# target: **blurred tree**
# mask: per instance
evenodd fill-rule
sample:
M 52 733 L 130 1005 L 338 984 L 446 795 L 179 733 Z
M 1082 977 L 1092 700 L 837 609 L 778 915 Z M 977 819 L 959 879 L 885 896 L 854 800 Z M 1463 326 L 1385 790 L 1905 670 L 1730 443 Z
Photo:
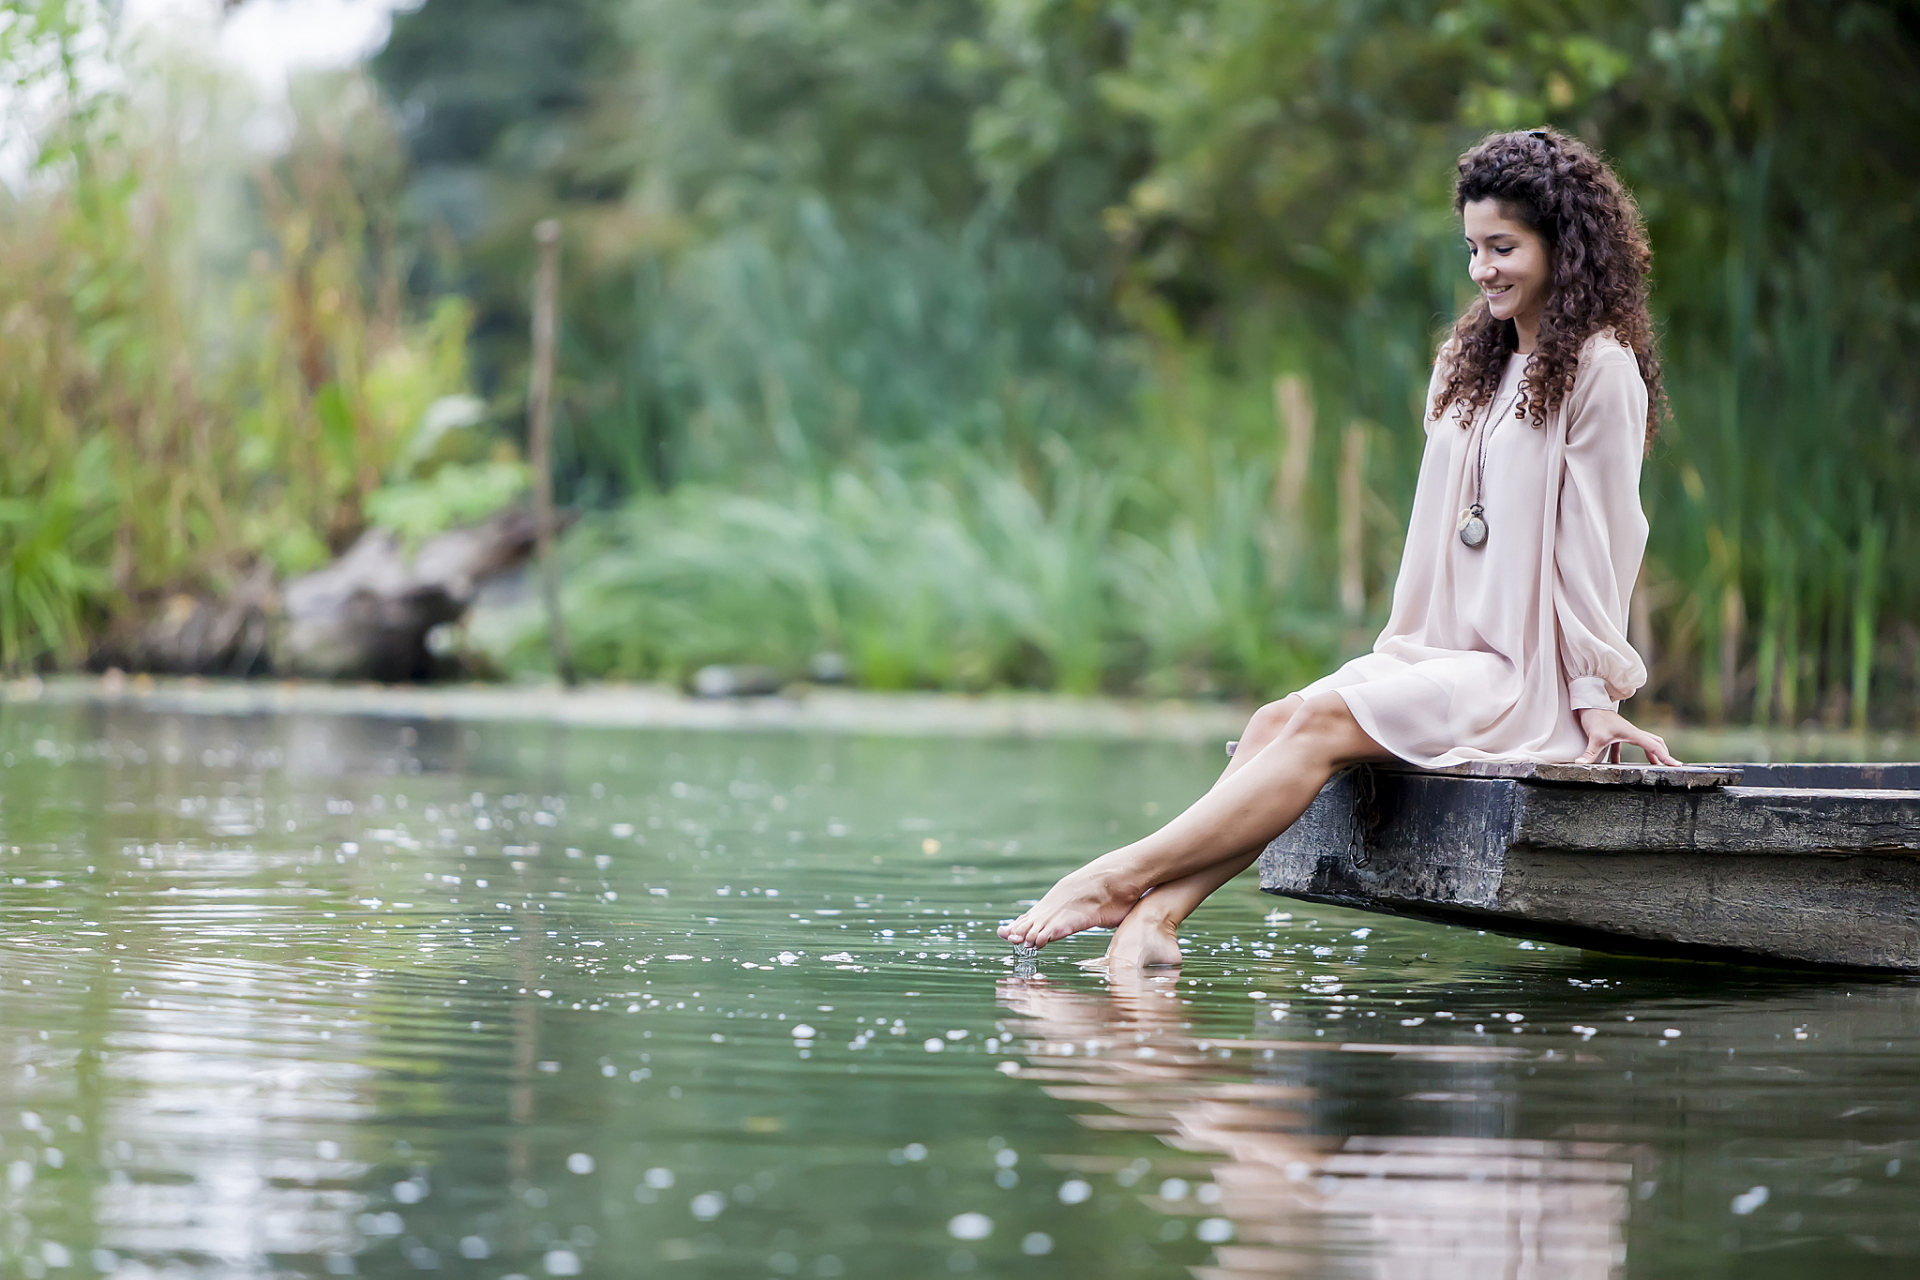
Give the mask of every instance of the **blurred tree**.
M 596 150 L 579 142 L 579 134 L 604 84 L 624 67 L 629 55 L 618 34 L 619 0 L 441 0 L 394 14 L 391 38 L 371 62 L 375 78 L 394 103 L 414 164 L 405 199 L 404 216 L 427 251 L 416 256 L 413 289 L 424 296 L 456 287 L 475 304 L 475 371 L 482 388 L 496 392 L 516 378 L 525 357 L 526 231 L 556 200 L 618 197 L 625 182 L 599 183 L 580 159 Z
M 432 3 L 394 14 L 391 38 L 372 62 L 376 77 L 394 98 L 411 141 L 414 158 L 422 167 L 536 162 L 541 138 L 591 102 L 597 79 L 621 67 L 624 52 L 617 38 L 614 0 L 461 0 L 460 4 Z
M 476 361 L 481 382 L 506 401 L 523 382 L 527 229 L 539 217 L 559 210 L 569 232 L 562 399 L 571 487 L 587 495 L 669 484 L 686 467 L 735 467 L 763 449 L 789 465 L 803 454 L 838 455 L 866 440 L 978 430 L 1030 395 L 1009 382 L 1033 375 L 1062 389 L 1103 380 L 1088 325 L 1111 324 L 1110 287 L 1117 259 L 1100 217 L 1144 160 L 1143 138 L 1120 122 L 1025 168 L 1018 183 L 994 181 L 971 158 L 976 112 L 994 100 L 1005 77 L 983 6 L 896 0 L 853 6 L 816 0 L 717 0 L 709 4 L 572 0 L 549 6 L 556 28 L 530 63 L 492 75 L 537 6 L 433 0 L 400 18 L 375 67 L 414 133 L 418 170 L 408 200 L 419 225 L 444 228 L 460 246 L 458 280 L 477 304 Z M 1119 56 L 1118 25 L 1090 7 L 1075 36 L 1078 59 Z M 546 92 L 563 69 L 572 79 L 569 93 Z M 757 353 L 737 339 L 752 331 L 762 342 Z M 595 32 L 586 49 L 564 32 Z

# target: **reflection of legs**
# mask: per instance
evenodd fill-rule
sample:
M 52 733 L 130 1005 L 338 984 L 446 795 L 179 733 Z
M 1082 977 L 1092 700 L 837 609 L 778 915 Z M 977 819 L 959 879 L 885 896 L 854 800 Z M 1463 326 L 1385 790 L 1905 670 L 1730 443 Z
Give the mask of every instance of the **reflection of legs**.
M 1038 904 L 999 932 L 1012 942 L 1039 947 L 1087 928 L 1117 925 L 1145 892 L 1208 871 L 1218 878 L 1196 880 L 1178 898 L 1198 892 L 1197 902 L 1248 864 L 1266 842 L 1296 821 L 1335 770 L 1360 761 L 1385 758 L 1388 754 L 1361 729 L 1338 694 L 1325 693 L 1297 705 L 1262 747 L 1246 741 L 1214 787 L 1155 834 L 1096 859 L 1059 881 Z

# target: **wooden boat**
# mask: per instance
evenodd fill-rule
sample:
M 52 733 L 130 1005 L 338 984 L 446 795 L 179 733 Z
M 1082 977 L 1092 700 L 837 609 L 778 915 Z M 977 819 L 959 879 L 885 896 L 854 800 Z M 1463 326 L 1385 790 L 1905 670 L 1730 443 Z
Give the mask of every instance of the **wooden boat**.
M 1749 764 L 1709 767 L 1476 763 L 1432 772 L 1405 766 L 1362 766 L 1337 774 L 1295 826 L 1270 843 L 1259 859 L 1260 888 L 1276 895 L 1474 927 L 1603 950 L 1893 971 L 1920 971 L 1920 764 Z

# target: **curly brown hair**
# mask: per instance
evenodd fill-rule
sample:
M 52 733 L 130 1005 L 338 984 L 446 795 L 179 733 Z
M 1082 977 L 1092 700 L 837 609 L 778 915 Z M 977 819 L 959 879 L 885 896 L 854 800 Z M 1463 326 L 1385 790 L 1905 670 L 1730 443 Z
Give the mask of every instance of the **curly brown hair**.
M 1580 349 L 1593 334 L 1610 331 L 1633 352 L 1648 392 L 1647 444 L 1666 408 L 1657 342 L 1648 309 L 1648 279 L 1652 255 L 1637 204 L 1607 164 L 1579 140 L 1551 129 L 1491 134 L 1459 158 L 1454 200 L 1456 214 L 1475 201 L 1495 199 L 1504 214 L 1540 234 L 1550 254 L 1550 288 L 1515 416 L 1540 427 L 1573 386 Z M 1458 403 L 1472 412 L 1491 402 L 1518 341 L 1514 321 L 1494 319 L 1484 297 L 1477 297 L 1455 322 L 1443 350 L 1446 382 L 1433 407 L 1434 420 Z

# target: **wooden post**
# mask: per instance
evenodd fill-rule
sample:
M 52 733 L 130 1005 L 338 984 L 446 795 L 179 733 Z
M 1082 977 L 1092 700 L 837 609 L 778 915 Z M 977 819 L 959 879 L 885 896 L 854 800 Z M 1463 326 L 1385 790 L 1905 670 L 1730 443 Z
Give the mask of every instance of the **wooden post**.
M 560 226 L 555 219 L 545 219 L 535 226 L 534 237 L 539 250 L 532 321 L 532 364 L 528 402 L 530 464 L 533 473 L 537 555 L 553 660 L 562 683 L 572 686 L 576 681 L 560 605 L 558 571 L 554 556 L 555 524 L 552 487 L 551 405 L 557 326 L 557 302 Z
M 1650 699 L 1658 693 L 1655 671 L 1657 664 L 1656 644 L 1652 622 L 1651 587 L 1647 572 L 1643 563 L 1630 598 L 1628 634 L 1629 642 L 1641 659 L 1648 672 L 1647 685 L 1640 691 Z
M 1301 374 L 1284 374 L 1274 380 L 1275 411 L 1283 432 L 1275 492 L 1276 511 L 1282 523 L 1297 528 L 1310 462 L 1315 423 L 1314 408 L 1308 383 Z
M 1366 422 L 1354 421 L 1346 427 L 1338 485 L 1339 511 L 1338 515 L 1339 593 L 1341 607 L 1348 620 L 1358 621 L 1364 613 L 1366 605 L 1363 554 L 1365 476 L 1368 428 Z
M 1711 723 L 1721 723 L 1734 712 L 1740 693 L 1739 661 L 1746 615 L 1744 596 L 1736 576 L 1732 576 L 1723 589 L 1721 598 L 1718 664 L 1708 698 L 1708 718 Z
M 1278 435 L 1271 517 L 1260 527 L 1260 543 L 1265 554 L 1268 586 L 1277 592 L 1286 591 L 1297 577 L 1301 557 L 1303 516 L 1301 508 L 1311 459 L 1315 417 L 1309 385 L 1302 374 L 1276 375 L 1272 390 Z

